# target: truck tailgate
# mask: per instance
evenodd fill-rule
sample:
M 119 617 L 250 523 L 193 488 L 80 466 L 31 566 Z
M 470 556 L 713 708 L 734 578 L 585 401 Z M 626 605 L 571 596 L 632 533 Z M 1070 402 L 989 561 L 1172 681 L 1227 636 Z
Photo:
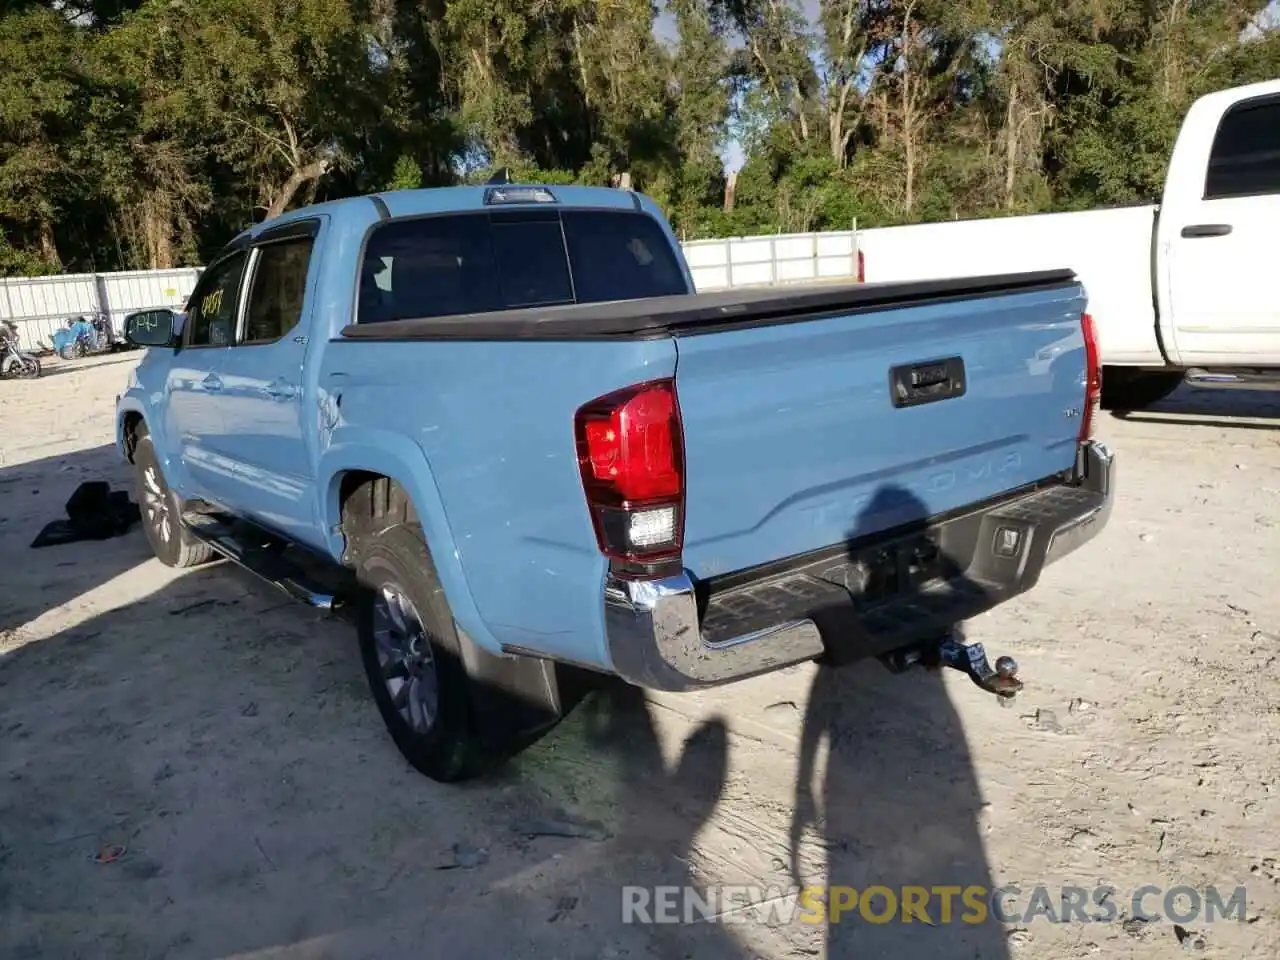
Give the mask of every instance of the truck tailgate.
M 906 523 L 954 511 L 1069 469 L 1073 465 L 1085 396 L 1086 358 L 1080 322 L 1086 304 L 1081 287 L 1074 281 L 1043 289 L 936 297 L 931 302 L 687 335 L 677 334 L 676 384 L 685 440 L 686 507 L 683 560 L 696 578 L 714 577 L 865 537 Z

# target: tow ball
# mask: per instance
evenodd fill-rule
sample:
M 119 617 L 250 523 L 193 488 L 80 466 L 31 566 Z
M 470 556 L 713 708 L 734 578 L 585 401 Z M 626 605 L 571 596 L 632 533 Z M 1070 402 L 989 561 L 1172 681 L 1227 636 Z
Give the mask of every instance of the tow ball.
M 998 657 L 993 668 L 990 663 L 984 647 L 980 642 L 967 643 L 951 634 L 941 640 L 893 651 L 880 658 L 892 672 L 899 673 L 916 666 L 934 669 L 948 667 L 963 672 L 980 688 L 996 696 L 1002 706 L 1011 706 L 1013 699 L 1024 685 L 1017 675 L 1018 666 L 1014 658 L 1007 656 Z

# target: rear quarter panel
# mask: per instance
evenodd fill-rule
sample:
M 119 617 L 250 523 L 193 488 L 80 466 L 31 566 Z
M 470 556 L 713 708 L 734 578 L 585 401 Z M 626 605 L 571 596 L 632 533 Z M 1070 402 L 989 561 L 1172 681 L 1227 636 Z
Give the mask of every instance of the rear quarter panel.
M 631 343 L 483 342 L 366 343 L 334 340 L 327 345 L 319 374 L 321 396 L 336 400 L 321 436 L 321 486 L 333 497 L 332 464 L 361 465 L 338 449 L 343 445 L 362 447 L 393 464 L 416 456 L 398 446 L 409 445 L 421 454 L 413 483 L 423 490 L 418 514 L 433 514 L 430 501 L 438 494 L 439 516 L 422 516 L 425 531 L 460 626 L 485 646 L 516 645 L 591 665 L 607 666 L 600 589 L 607 565 L 598 548 L 586 505 L 577 461 L 573 422 L 576 411 L 584 402 L 627 385 L 674 374 L 675 346 L 669 339 Z M 388 447 L 388 432 L 400 439 Z

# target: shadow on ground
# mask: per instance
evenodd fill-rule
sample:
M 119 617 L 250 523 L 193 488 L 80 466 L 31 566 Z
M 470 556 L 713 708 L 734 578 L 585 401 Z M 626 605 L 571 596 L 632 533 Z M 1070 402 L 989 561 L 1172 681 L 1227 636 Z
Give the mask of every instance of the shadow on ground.
M 836 669 L 818 669 L 813 675 L 802 724 L 790 840 L 795 883 L 825 886 L 825 955 L 832 958 L 980 958 L 994 960 L 1008 956 L 1003 928 L 984 906 L 994 886 L 978 824 L 983 803 L 961 723 L 938 671 L 918 668 L 898 676 L 877 664 L 864 662 Z M 889 484 L 873 496 L 849 535 L 850 558 L 866 557 L 865 543 L 889 527 L 907 534 L 929 517 L 925 504 L 911 492 Z M 931 616 L 935 598 L 922 593 L 931 572 L 914 577 L 899 565 L 887 590 L 912 597 L 912 616 Z M 942 553 L 937 570 L 977 606 L 988 604 L 987 590 L 964 573 L 965 562 Z M 822 836 L 826 864 L 821 876 L 805 876 L 798 853 L 806 828 Z M 957 624 L 935 624 L 940 636 L 960 633 Z M 823 742 L 827 748 L 825 771 L 815 764 Z M 991 697 L 974 685 L 965 694 Z
M 683 762 L 667 772 L 639 690 L 610 685 L 583 704 L 572 729 L 550 735 L 509 768 L 480 781 L 452 787 L 435 784 L 412 771 L 396 753 L 367 691 L 352 629 L 300 607 L 224 563 L 188 572 L 139 602 L 97 614 L 46 639 L 33 639 L 0 658 L 0 957 L 88 956 L 119 957 L 307 956 L 388 958 L 433 956 L 552 957 L 648 956 L 658 930 L 621 924 L 621 885 L 647 873 L 642 864 L 653 850 L 685 850 L 716 804 L 726 774 L 727 730 L 713 721 L 686 746 Z M 581 824 L 568 790 L 546 789 L 550 780 L 525 776 L 557 752 L 593 775 L 608 805 L 578 804 L 605 821 L 586 836 L 555 836 L 557 823 Z M 740 955 L 725 931 L 710 925 L 703 932 L 725 937 L 715 957 Z M 103 848 L 123 847 L 123 857 L 105 864 L 93 859 Z
M 558 729 L 490 778 L 457 787 L 439 786 L 412 772 L 395 751 L 367 692 L 352 630 L 293 604 L 239 571 L 222 564 L 185 573 L 138 602 L 105 612 L 0 657 L 0 954 L 14 958 L 91 953 L 98 956 L 548 957 L 731 957 L 821 953 L 831 957 L 1007 957 L 998 926 L 962 923 L 958 902 L 951 923 L 869 923 L 856 908 L 837 923 L 795 921 L 768 929 L 742 917 L 690 924 L 623 923 L 623 887 L 731 883 L 787 886 L 806 860 L 819 865 L 802 883 L 852 888 L 991 884 L 976 819 L 981 804 L 961 725 L 937 675 L 890 676 L 877 665 L 796 671 L 689 698 L 685 729 L 670 732 L 638 689 L 607 681 Z M 806 680 L 812 683 L 798 735 L 771 746 L 735 729 L 763 714 L 762 689 L 802 698 Z M 114 546 L 122 559 L 146 555 L 140 530 Z M 580 836 L 547 836 L 544 824 L 593 822 Z M 84 545 L 76 555 L 87 569 L 99 569 L 98 545 Z M 772 872 L 750 867 L 761 848 L 778 852 Z M 94 862 L 103 844 L 125 848 L 115 863 Z M 78 595 L 58 587 L 27 610 Z M 893 511 L 915 511 L 919 502 L 890 495 Z M 800 781 L 789 771 L 799 749 Z
M 1183 385 L 1168 398 L 1139 411 L 1115 411 L 1111 414 L 1118 419 L 1139 423 L 1166 423 L 1180 425 L 1196 425 L 1261 430 L 1280 430 L 1280 391 L 1200 388 Z
M 137 363 L 143 352 L 130 350 L 111 353 L 92 354 L 85 357 L 69 360 L 52 353 L 38 357 L 41 364 L 41 379 L 89 370 L 99 367 L 127 363 Z M 30 383 L 31 381 L 13 381 L 16 383 Z
M 0 467 L 0 567 L 4 572 L 4 588 L 0 593 L 0 633 L 19 628 L 51 610 L 74 602 L 84 595 L 150 559 L 152 555 L 136 524 L 126 536 L 102 541 L 88 541 L 31 549 L 30 544 L 48 522 L 67 519 L 65 504 L 81 482 L 106 480 L 114 490 L 124 490 L 134 499 L 132 468 L 122 460 L 113 444 Z M 3 453 L 7 461 L 21 457 L 22 450 L 9 445 Z

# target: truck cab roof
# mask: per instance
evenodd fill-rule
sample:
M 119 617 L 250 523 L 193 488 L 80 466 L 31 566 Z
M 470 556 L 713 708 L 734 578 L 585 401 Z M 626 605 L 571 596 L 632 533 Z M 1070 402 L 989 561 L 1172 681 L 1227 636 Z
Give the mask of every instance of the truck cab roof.
M 423 188 L 369 193 L 301 207 L 246 228 L 228 243 L 226 249 L 234 249 L 249 243 L 265 233 L 295 222 L 326 215 L 342 220 L 349 214 L 361 222 L 398 217 L 427 216 L 440 213 L 460 213 L 501 206 L 505 208 L 550 205 L 562 208 L 633 209 L 660 216 L 660 211 L 650 199 L 636 192 L 605 187 L 527 183 Z M 536 199 L 531 195 L 533 191 L 552 199 Z

